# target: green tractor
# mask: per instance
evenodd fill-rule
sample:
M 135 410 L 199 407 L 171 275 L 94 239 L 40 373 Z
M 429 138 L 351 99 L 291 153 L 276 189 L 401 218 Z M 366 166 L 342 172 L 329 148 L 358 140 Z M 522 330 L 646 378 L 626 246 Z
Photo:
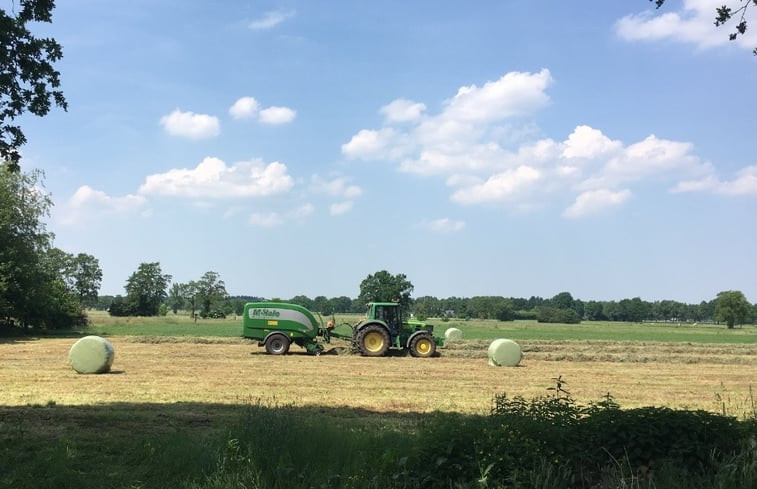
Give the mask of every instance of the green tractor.
M 437 345 L 442 346 L 443 339 L 433 337 L 433 325 L 411 319 L 403 320 L 402 309 L 398 303 L 392 302 L 374 302 L 368 304 L 368 308 L 365 318 L 353 326 L 353 343 L 362 355 L 374 357 L 384 356 L 391 347 L 408 350 L 412 356 L 424 358 L 433 356 L 436 352 Z
M 365 317 L 354 325 L 343 323 L 337 329 L 333 319 L 324 326 L 322 318 L 303 307 L 295 304 L 275 302 L 254 302 L 245 304 L 243 319 L 243 337 L 259 341 L 258 346 L 265 346 L 267 353 L 274 355 L 286 355 L 292 343 L 304 348 L 310 354 L 320 354 L 324 348 L 324 343 L 330 343 L 331 338 L 351 339 L 355 350 L 366 356 L 376 357 L 386 355 L 390 348 L 406 349 L 415 357 L 430 357 L 435 354 L 437 345 L 443 346 L 443 338 L 433 337 L 433 326 L 417 320 L 403 321 L 401 306 L 396 302 L 380 302 L 370 303 Z M 351 332 L 342 332 L 345 328 Z

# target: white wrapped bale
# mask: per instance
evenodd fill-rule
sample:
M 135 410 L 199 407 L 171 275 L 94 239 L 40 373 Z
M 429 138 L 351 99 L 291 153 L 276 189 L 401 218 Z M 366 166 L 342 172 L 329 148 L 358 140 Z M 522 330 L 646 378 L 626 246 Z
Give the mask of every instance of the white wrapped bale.
M 463 334 L 461 330 L 457 328 L 451 327 L 446 330 L 444 334 L 446 340 L 449 341 L 461 340 L 463 336 Z
M 488 350 L 489 366 L 509 366 L 513 367 L 518 365 L 522 358 L 522 351 L 520 346 L 514 341 L 507 339 L 495 339 L 490 345 Z
M 103 338 L 98 336 L 87 336 L 78 340 L 71 348 L 69 354 L 70 366 L 77 372 L 81 374 L 87 374 L 104 373 L 109 371 L 114 359 L 114 349 L 110 342 Z

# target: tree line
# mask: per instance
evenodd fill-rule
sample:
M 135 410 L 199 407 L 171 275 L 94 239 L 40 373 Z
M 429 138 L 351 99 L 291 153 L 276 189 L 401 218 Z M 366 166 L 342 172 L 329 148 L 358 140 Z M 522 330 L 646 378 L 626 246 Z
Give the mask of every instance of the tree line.
M 466 319 L 491 319 L 503 321 L 527 319 L 548 323 L 578 323 L 582 321 L 671 322 L 718 322 L 733 327 L 737 324 L 753 323 L 757 321 L 757 304 L 751 305 L 740 291 L 724 291 L 710 301 L 703 301 L 698 304 L 688 304 L 672 300 L 646 301 L 638 297 L 616 301 L 584 301 L 574 298 L 570 292 L 562 292 L 550 298 L 535 297 L 523 298 L 497 296 L 451 297 L 442 299 L 431 296 L 410 298 L 414 287 L 404 274 L 393 275 L 384 270 L 366 276 L 360 285 L 360 294 L 355 299 L 345 296 L 333 297 L 297 295 L 288 299 L 272 298 L 267 300 L 294 303 L 324 315 L 343 313 L 363 313 L 369 301 L 397 301 L 417 318 Z M 266 299 L 255 296 L 229 296 L 218 272 L 207 271 L 199 280 L 174 284 L 169 288 L 170 276 L 161 274 L 159 263 L 143 263 L 126 282 L 127 297 L 104 296 L 98 303 L 99 308 L 109 310 L 112 315 L 152 315 L 183 312 L 193 317 L 218 318 L 233 314 L 240 315 L 246 302 Z M 141 304 L 149 305 L 149 309 L 140 309 Z
M 651 321 L 660 322 L 721 322 L 731 325 L 757 322 L 757 304 L 750 304 L 740 291 L 724 291 L 710 301 L 703 301 L 698 304 L 688 304 L 671 300 L 645 301 L 638 297 L 617 301 L 575 300 L 569 292 L 563 292 L 547 299 L 540 297 L 520 298 L 496 296 L 480 296 L 469 298 L 454 297 L 443 299 L 427 296 L 416 299 L 414 303 L 414 310 L 417 315 L 429 317 L 446 317 L 508 320 L 521 319 L 534 319 L 541 322 L 564 323 L 577 323 L 583 320 L 594 321 L 612 321 L 635 322 Z

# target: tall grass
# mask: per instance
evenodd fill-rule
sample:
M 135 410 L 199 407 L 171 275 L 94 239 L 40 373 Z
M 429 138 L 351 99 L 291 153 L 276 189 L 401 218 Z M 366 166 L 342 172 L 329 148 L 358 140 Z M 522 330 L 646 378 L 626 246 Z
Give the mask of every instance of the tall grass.
M 757 485 L 757 418 L 738 421 L 726 416 L 656 409 L 622 411 L 609 398 L 589 406 L 579 406 L 563 395 L 529 400 L 499 396 L 489 417 L 439 413 L 402 420 L 358 411 L 344 412 L 332 409 L 255 403 L 235 408 L 232 418 L 207 417 L 205 429 L 196 429 L 174 422 L 169 409 L 158 414 L 165 426 L 128 426 L 133 419 L 140 419 L 140 404 L 110 412 L 108 406 L 91 408 L 96 416 L 83 418 L 77 410 L 77 428 L 40 432 L 4 411 L 0 425 L 0 487 L 27 488 L 180 488 L 184 489 L 375 488 L 656 488 L 709 488 L 754 489 Z M 52 405 L 34 408 L 34 419 L 48 419 L 52 426 L 67 408 Z M 667 427 L 662 436 L 649 427 Z M 211 414 L 212 406 L 195 406 Z

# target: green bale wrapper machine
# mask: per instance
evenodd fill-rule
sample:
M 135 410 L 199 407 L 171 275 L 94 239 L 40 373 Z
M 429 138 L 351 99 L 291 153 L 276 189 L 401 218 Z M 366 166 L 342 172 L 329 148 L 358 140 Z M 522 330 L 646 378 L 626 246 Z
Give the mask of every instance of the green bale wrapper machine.
M 364 318 L 354 325 L 342 324 L 350 327 L 350 333 L 342 333 L 337 331 L 333 320 L 324 325 L 322 317 L 299 305 L 279 302 L 254 302 L 245 304 L 243 319 L 243 337 L 258 340 L 258 346 L 265 346 L 267 353 L 275 355 L 287 354 L 292 343 L 304 348 L 309 353 L 320 354 L 332 337 L 350 339 L 354 350 L 358 351 L 365 356 L 384 356 L 389 352 L 390 348 L 407 351 L 415 357 L 427 358 L 435 355 L 437 346 L 443 346 L 443 338 L 433 336 L 433 325 L 412 319 L 403 320 L 402 307 L 396 302 L 376 302 L 368 304 L 368 309 Z

